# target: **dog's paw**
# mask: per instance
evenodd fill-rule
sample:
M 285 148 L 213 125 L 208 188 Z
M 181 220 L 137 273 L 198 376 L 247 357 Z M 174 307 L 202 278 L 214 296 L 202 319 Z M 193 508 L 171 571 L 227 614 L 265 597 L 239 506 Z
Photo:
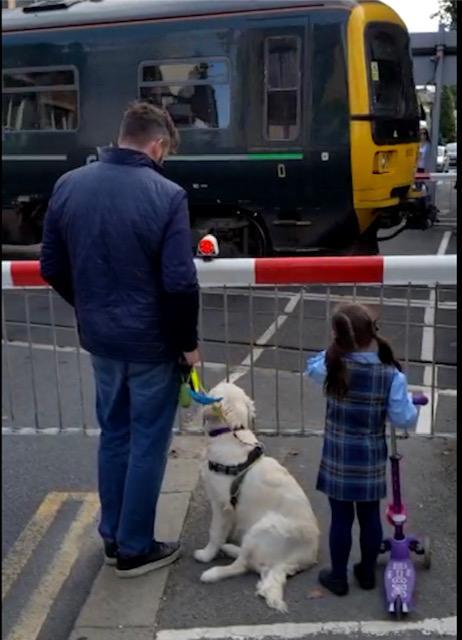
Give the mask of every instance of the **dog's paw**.
M 271 608 L 281 613 L 288 613 L 288 608 L 286 603 L 282 600 L 274 596 L 267 594 L 265 590 L 261 588 L 261 581 L 257 584 L 256 595 L 261 597 L 265 600 L 267 605 Z
M 199 562 L 206 563 L 211 562 L 214 558 L 216 554 L 212 551 L 214 550 L 210 550 L 207 548 L 203 548 L 205 549 L 199 549 L 194 552 L 194 558 Z
M 200 577 L 201 582 L 208 583 L 216 582 L 219 578 L 220 568 L 218 567 L 214 567 L 212 568 L 207 570 L 202 573 Z
M 287 604 L 283 601 L 275 599 L 270 598 L 266 598 L 266 601 L 269 607 L 276 610 L 281 613 L 285 614 L 288 613 L 288 608 Z

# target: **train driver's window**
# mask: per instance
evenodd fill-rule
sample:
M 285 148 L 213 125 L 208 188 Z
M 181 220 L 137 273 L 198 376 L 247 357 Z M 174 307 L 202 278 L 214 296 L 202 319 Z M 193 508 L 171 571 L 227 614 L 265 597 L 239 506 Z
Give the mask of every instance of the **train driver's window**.
M 415 88 L 412 72 L 412 64 L 409 52 L 409 38 L 405 31 L 397 25 L 390 24 L 380 25 L 371 24 L 368 29 L 366 35 L 369 46 L 369 58 L 372 105 L 373 113 L 397 118 L 410 117 L 415 117 L 418 111 Z
M 78 125 L 78 85 L 77 70 L 73 67 L 35 67 L 37 68 L 5 69 L 2 73 L 3 86 L 2 97 L 2 126 L 4 131 L 9 132 L 38 131 L 57 131 L 64 132 L 76 130 Z
M 300 79 L 301 73 L 300 68 L 301 58 L 300 54 L 301 46 L 300 38 L 296 36 L 278 36 L 265 39 L 265 74 L 264 129 L 265 137 L 270 140 L 292 140 L 298 137 L 300 126 Z
M 206 128 L 219 129 L 228 127 L 230 118 L 230 94 L 228 61 L 222 60 L 200 60 L 177 62 L 144 62 L 140 65 L 139 78 L 139 97 L 167 110 L 178 128 Z

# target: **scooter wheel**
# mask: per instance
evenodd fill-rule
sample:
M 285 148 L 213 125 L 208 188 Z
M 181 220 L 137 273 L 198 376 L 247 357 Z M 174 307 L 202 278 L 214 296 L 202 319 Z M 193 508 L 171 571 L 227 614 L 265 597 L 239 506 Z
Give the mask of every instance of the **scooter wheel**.
M 403 608 L 402 601 L 400 596 L 397 596 L 394 603 L 394 614 L 395 618 L 399 621 L 402 620 L 404 614 L 403 612 Z
M 424 558 L 423 565 L 425 569 L 430 569 L 431 565 L 431 546 L 430 539 L 427 535 L 423 540 Z

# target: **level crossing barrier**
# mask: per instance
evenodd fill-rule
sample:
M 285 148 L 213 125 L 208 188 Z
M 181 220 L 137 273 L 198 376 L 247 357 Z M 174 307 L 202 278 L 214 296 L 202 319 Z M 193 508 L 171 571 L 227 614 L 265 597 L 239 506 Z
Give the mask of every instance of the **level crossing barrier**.
M 408 376 L 411 390 L 423 390 L 430 398 L 429 404 L 420 411 L 417 434 L 455 436 L 456 376 L 456 255 L 386 256 L 275 258 L 196 260 L 201 291 L 200 326 L 203 380 L 209 388 L 221 380 L 227 379 L 239 384 L 255 399 L 257 411 L 256 430 L 261 434 L 310 435 L 321 433 L 324 419 L 324 402 L 321 391 L 303 376 L 307 357 L 324 348 L 331 338 L 330 319 L 336 303 L 353 300 L 367 304 L 378 313 L 380 332 L 390 340 Z M 90 357 L 79 345 L 73 310 L 52 291 L 41 278 L 38 261 L 3 261 L 2 266 L 2 363 L 3 370 L 2 433 L 84 433 L 90 435 L 98 433 L 94 407 L 95 402 Z M 201 426 L 196 409 L 179 410 L 176 426 L 177 432 L 200 432 Z

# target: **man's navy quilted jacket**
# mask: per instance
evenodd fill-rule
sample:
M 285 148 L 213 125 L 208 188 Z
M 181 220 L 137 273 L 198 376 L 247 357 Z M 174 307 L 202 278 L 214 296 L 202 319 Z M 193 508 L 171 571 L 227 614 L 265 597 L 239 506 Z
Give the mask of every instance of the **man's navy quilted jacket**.
M 192 251 L 190 224 L 186 193 L 182 188 L 160 175 L 158 168 L 145 154 L 134 150 L 110 147 L 102 150 L 99 161 L 66 173 L 56 182 L 45 220 L 41 259 L 42 277 L 75 308 L 82 346 L 95 355 L 133 362 L 159 362 L 175 358 L 183 351 L 191 351 L 197 347 L 198 287 Z

